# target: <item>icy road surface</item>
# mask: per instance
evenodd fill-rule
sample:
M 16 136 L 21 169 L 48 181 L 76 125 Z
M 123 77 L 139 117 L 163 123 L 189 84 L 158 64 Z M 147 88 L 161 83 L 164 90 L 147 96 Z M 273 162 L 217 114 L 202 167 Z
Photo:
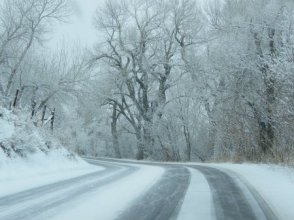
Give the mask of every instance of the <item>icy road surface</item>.
M 104 168 L 99 171 L 12 194 L 0 197 L 0 219 L 6 220 L 23 219 L 40 219 L 69 220 L 92 219 L 107 220 L 111 219 L 126 220 L 164 220 L 173 219 L 186 220 L 190 219 L 245 220 L 279 219 L 258 192 L 247 182 L 230 172 L 209 166 L 182 164 L 172 164 L 123 161 L 104 159 L 84 159 L 88 162 Z

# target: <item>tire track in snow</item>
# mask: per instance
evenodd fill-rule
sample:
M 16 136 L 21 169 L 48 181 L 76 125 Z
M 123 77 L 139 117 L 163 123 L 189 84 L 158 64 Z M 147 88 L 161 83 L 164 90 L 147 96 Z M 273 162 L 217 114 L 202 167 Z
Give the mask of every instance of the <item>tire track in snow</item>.
M 264 219 L 271 220 L 276 220 L 278 219 L 269 206 L 254 188 L 238 175 L 235 176 L 230 173 L 222 171 L 218 169 L 206 166 L 198 165 L 184 165 L 184 167 L 189 167 L 197 170 L 205 176 L 212 194 L 212 219 L 223 220 L 237 219 L 260 220 Z M 176 219 L 182 204 L 179 202 L 174 210 L 173 214 L 168 218 L 167 215 L 161 216 L 161 210 L 163 206 L 160 202 L 157 202 L 159 209 L 146 208 L 147 206 L 151 206 L 152 201 L 157 200 L 156 196 L 155 194 L 151 200 L 147 194 L 152 193 L 153 188 L 164 183 L 158 182 L 155 186 L 146 193 L 145 197 L 141 196 L 133 205 L 135 206 L 129 208 L 128 211 L 124 212 L 118 219 L 157 219 Z M 183 167 L 181 164 L 172 164 L 156 162 L 150 162 L 122 161 L 114 159 L 100 158 L 98 160 L 128 164 L 141 164 L 162 167 L 168 169 Z M 145 209 L 152 210 L 153 214 L 148 214 L 144 217 L 142 217 L 143 213 L 147 213 L 141 208 L 145 206 L 139 203 L 146 202 Z M 183 194 L 177 200 L 182 201 L 185 196 L 188 187 L 188 185 Z M 197 188 L 197 186 L 189 186 L 192 187 Z M 134 214 L 129 213 L 137 213 L 137 216 Z M 157 217 L 158 214 L 161 217 Z
M 230 170 L 223 168 L 221 169 L 224 170 L 229 174 L 231 173 L 232 175 L 236 176 L 239 180 L 244 186 L 250 193 L 258 204 L 258 205 L 265 216 L 267 220 L 279 220 L 279 219 L 274 212 L 267 203 L 256 189 L 244 178 L 239 174 Z
M 158 182 L 142 195 L 131 204 L 122 214 L 118 216 L 117 220 L 128 220 L 132 219 L 149 220 L 167 220 L 171 218 L 175 218 L 178 214 L 180 209 L 181 203 L 184 197 L 190 181 L 190 173 L 186 168 L 177 166 L 178 167 L 174 167 L 169 165 L 169 167 L 161 166 L 165 168 L 165 172 Z
M 240 184 L 236 183 L 241 179 L 235 179 L 230 175 L 218 169 L 210 167 L 192 165 L 188 167 L 196 169 L 202 173 L 205 177 L 210 187 L 212 194 L 214 210 L 215 219 L 220 220 L 225 220 L 246 219 L 250 220 L 271 219 L 262 207 L 259 201 L 254 201 L 249 197 L 253 198 L 252 190 L 250 190 L 244 189 L 244 186 L 241 188 Z M 245 195 L 245 190 L 247 190 L 250 195 Z

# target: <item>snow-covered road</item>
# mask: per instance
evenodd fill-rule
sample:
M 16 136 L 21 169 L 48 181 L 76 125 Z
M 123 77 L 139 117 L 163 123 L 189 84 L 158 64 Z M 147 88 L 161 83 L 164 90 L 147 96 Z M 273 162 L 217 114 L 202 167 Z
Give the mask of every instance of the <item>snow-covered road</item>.
M 105 159 L 88 159 L 88 162 L 101 167 L 98 171 L 22 191 L 0 197 L 0 219 L 6 220 L 11 219 L 52 219 L 56 220 L 63 219 L 67 220 L 78 219 L 97 219 L 101 220 L 118 219 L 162 220 L 173 219 L 187 220 L 192 219 L 225 219 L 261 219 L 281 219 L 277 214 L 252 185 L 240 176 L 236 175 L 229 171 L 209 166 L 190 164 L 155 163 L 127 161 L 120 161 Z M 282 219 L 288 220 L 286 214 Z M 292 217 L 290 211 L 288 217 Z

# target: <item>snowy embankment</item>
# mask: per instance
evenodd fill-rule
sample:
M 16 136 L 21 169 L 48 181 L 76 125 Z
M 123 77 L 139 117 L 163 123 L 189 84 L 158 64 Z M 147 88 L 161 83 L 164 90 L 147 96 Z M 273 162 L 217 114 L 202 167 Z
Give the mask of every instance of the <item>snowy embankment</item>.
M 19 110 L 10 111 L 4 108 L 0 107 L 0 196 L 4 196 L 13 193 L 58 181 L 96 171 L 103 168 L 90 165 L 75 155 L 74 155 L 61 146 L 61 144 L 49 134 L 40 127 L 34 125 L 27 112 L 23 113 Z

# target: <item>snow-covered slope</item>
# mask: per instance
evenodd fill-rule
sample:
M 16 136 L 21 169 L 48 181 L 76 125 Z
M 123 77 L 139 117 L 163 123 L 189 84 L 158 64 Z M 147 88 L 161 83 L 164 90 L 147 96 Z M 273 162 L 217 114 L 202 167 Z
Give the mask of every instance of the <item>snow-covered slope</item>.
M 87 173 L 97 171 L 99 167 L 90 165 L 78 157 L 61 146 L 58 140 L 54 138 L 52 134 L 41 126 L 36 127 L 30 118 L 30 114 L 26 111 L 19 109 L 15 109 L 10 111 L 0 106 L 0 196 L 16 192 L 41 185 L 46 184 Z
M 0 146 L 2 150 L 0 152 L 1 164 L 6 163 L 17 158 L 29 159 L 32 155 L 36 155 L 49 156 L 54 152 L 56 154 L 56 150 L 60 154 L 61 158 L 66 159 L 75 159 L 74 155 L 70 153 L 62 147 L 56 139 L 41 127 L 36 127 L 30 117 L 29 113 L 25 111 L 23 112 L 21 109 L 10 111 L 4 108 L 0 107 Z M 57 155 L 53 155 L 56 157 Z

